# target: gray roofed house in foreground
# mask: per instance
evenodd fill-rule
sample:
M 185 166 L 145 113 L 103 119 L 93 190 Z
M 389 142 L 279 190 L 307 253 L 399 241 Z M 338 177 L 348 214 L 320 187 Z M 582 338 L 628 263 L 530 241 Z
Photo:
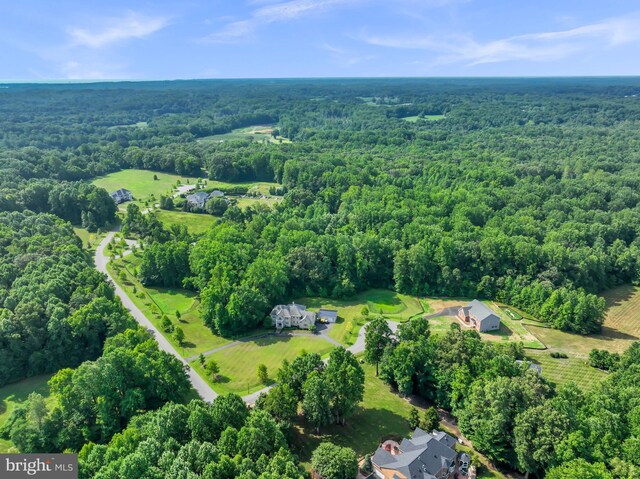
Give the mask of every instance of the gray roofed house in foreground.
M 392 440 L 386 441 L 378 448 L 372 458 L 375 476 L 382 479 L 450 479 L 456 477 L 467 477 L 471 457 L 464 453 L 458 453 L 454 448 L 456 441 L 453 437 L 441 431 L 426 432 L 420 428 L 416 428 L 412 435 L 411 439 L 403 439 L 400 444 Z
M 110 195 L 116 204 L 117 205 L 127 201 L 133 201 L 133 196 L 132 194 L 129 190 L 122 188 L 114 192 L 110 193 Z
M 499 329 L 500 325 L 500 317 L 479 300 L 473 300 L 466 306 L 461 307 L 458 312 L 458 318 L 465 323 L 473 327 L 480 332 L 485 332 Z

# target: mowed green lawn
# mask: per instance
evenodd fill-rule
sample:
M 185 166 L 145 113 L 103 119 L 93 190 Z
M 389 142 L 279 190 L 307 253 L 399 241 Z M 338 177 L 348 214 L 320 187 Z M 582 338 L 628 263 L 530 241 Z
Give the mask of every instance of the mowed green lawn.
M 397 293 L 393 291 L 380 289 L 372 289 L 345 300 L 339 300 L 317 297 L 304 297 L 295 300 L 296 302 L 307 306 L 310 310 L 315 311 L 321 308 L 338 310 L 338 319 L 329 332 L 330 337 L 345 345 L 352 345 L 357 338 L 359 330 L 368 320 L 361 315 L 362 307 L 367 307 L 372 314 L 382 314 L 388 319 L 395 321 L 405 321 L 414 316 L 422 313 L 423 309 L 419 300 L 413 297 Z
M 83 248 L 89 250 L 93 251 L 104 237 L 106 233 L 89 232 L 87 229 L 79 227 L 74 226 L 73 229 L 76 235 L 81 239 Z
M 515 320 L 510 317 L 499 304 L 491 301 L 484 301 L 485 304 L 501 318 L 501 324 L 499 330 L 486 333 L 480 333 L 483 339 L 491 341 L 501 341 L 522 342 L 525 348 L 536 349 L 544 349 L 545 345 L 529 330 L 522 320 Z M 431 331 L 435 334 L 445 334 L 450 328 L 451 324 L 460 324 L 457 318 L 450 316 L 443 316 L 439 317 L 429 318 Z M 442 308 L 466 304 L 470 300 L 460 299 L 449 299 L 435 298 L 431 299 L 427 298 L 422 301 L 427 302 L 431 305 L 431 312 L 437 312 L 442 310 Z
M 320 436 L 315 434 L 315 429 L 307 424 L 303 416 L 299 416 L 295 429 L 296 437 L 300 439 L 293 441 L 294 452 L 298 454 L 304 465 L 309 469 L 312 451 L 322 442 L 327 441 L 354 449 L 359 458 L 367 454 L 373 454 L 382 440 L 392 436 L 407 437 L 413 432 L 409 427 L 408 420 L 412 406 L 417 408 L 422 418 L 424 408 L 418 405 L 412 405 L 408 400 L 401 397 L 391 390 L 385 383 L 375 376 L 375 367 L 367 364 L 362 365 L 365 372 L 365 384 L 364 397 L 353 416 L 348 419 L 345 426 L 332 425 L 322 428 Z M 484 478 L 498 478 L 505 479 L 503 475 L 497 472 L 484 471 L 477 477 Z
M 220 379 L 213 383 L 201 367 L 198 360 L 189 363 L 211 384 L 215 391 L 221 394 L 234 393 L 245 395 L 263 388 L 264 384 L 260 383 L 257 374 L 258 364 L 265 364 L 270 378 L 274 378 L 284 359 L 291 361 L 304 352 L 317 353 L 323 356 L 329 353 L 334 346 L 330 343 L 318 336 L 270 336 L 253 340 L 247 340 L 207 356 L 207 360 L 213 359 L 218 363 L 220 370 Z
M 179 211 L 176 210 L 172 211 L 157 209 L 154 212 L 160 222 L 168 229 L 173 225 L 184 225 L 192 235 L 197 235 L 204 234 L 216 220 L 217 218 L 208 214 L 202 214 Z
M 145 288 L 133 275 L 141 260 L 140 256 L 129 255 L 112 261 L 108 264 L 108 268 L 113 277 L 145 315 L 162 333 L 183 357 L 189 357 L 229 343 L 231 340 L 216 336 L 201 320 L 198 309 L 199 302 L 194 292 L 180 289 L 160 288 Z M 161 320 L 163 314 L 167 315 L 175 326 L 179 326 L 185 332 L 185 339 L 182 344 L 178 344 L 169 333 L 164 333 L 161 328 Z M 119 276 L 119 271 L 125 271 L 126 281 L 122 280 Z M 176 311 L 180 311 L 181 316 L 178 320 L 176 316 Z M 132 292 L 135 285 L 137 292 Z M 142 292 L 143 298 L 138 297 Z
M 592 367 L 585 363 L 585 359 L 573 357 L 556 359 L 551 357 L 549 351 L 527 351 L 527 358 L 542 367 L 542 376 L 559 385 L 565 384 L 569 382 L 573 382 L 580 388 L 586 391 L 591 389 L 606 377 L 607 373 Z
M 51 376 L 47 374 L 26 379 L 0 388 L 0 426 L 2 426 L 16 406 L 25 401 L 30 393 L 36 392 L 48 398 L 49 394 L 49 387 L 47 383 Z M 0 438 L 0 453 L 17 452 L 11 442 Z M 47 400 L 51 402 L 52 398 Z
M 309 462 L 313 451 L 322 441 L 329 441 L 336 444 L 353 448 L 359 457 L 374 452 L 383 438 L 392 435 L 405 437 L 410 434 L 408 419 L 412 405 L 406 400 L 394 393 L 388 386 L 375 376 L 375 366 L 362 364 L 365 374 L 365 388 L 363 401 L 358 407 L 354 415 L 349 418 L 345 426 L 332 425 L 321 429 L 321 435 L 315 435 L 315 429 L 307 424 L 302 416 L 296 427 L 296 434 L 301 439 L 293 442 L 299 446 L 295 452 L 299 454 L 303 462 Z
M 289 139 L 279 135 L 274 138 L 272 134 L 275 125 L 255 125 L 246 127 L 235 129 L 228 133 L 213 135 L 201 138 L 197 141 L 206 143 L 209 142 L 218 143 L 226 141 L 241 140 L 252 141 L 264 143 L 274 143 L 278 144 L 285 143 L 293 143 Z
M 265 205 L 271 207 L 282 201 L 282 197 L 270 196 L 263 198 L 247 197 L 243 198 L 239 197 L 236 198 L 238 208 L 244 209 L 250 206 Z
M 94 180 L 92 184 L 104 188 L 110 193 L 121 188 L 125 188 L 131 191 L 137 204 L 142 205 L 148 201 L 150 202 L 159 201 L 161 195 L 168 195 L 173 193 L 174 186 L 178 180 L 184 185 L 189 184 L 194 184 L 196 179 L 168 173 L 137 169 L 128 169 L 112 173 Z M 126 209 L 127 202 L 120 205 L 120 209 Z M 153 180 L 155 174 L 159 180 Z
M 408 122 L 410 122 L 414 123 L 420 121 L 418 120 L 434 121 L 438 121 L 443 119 L 446 117 L 443 115 L 425 115 L 421 117 L 421 116 L 416 115 L 414 116 L 403 117 L 402 119 Z

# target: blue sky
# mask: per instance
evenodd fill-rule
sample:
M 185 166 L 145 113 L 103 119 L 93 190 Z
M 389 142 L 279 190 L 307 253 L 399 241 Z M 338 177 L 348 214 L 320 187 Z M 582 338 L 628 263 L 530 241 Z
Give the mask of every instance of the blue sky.
M 538 76 L 561 75 L 640 75 L 640 3 L 636 0 L 240 0 L 108 1 L 94 0 L 5 0 L 0 3 L 0 80 L 62 80 L 293 77 L 408 76 Z

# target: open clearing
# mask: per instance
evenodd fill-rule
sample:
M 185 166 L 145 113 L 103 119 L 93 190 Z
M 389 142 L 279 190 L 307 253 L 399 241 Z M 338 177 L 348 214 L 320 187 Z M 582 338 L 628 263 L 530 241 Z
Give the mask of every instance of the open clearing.
M 233 341 L 214 335 L 210 329 L 202 323 L 198 310 L 199 302 L 194 292 L 180 289 L 156 288 L 146 288 L 137 280 L 133 274 L 141 260 L 139 256 L 131 255 L 111 261 L 107 266 L 110 272 L 131 299 L 145 315 L 163 334 L 179 353 L 185 358 L 229 343 Z M 179 326 L 185 332 L 185 339 L 180 345 L 173 339 L 171 334 L 162 332 L 161 319 L 163 314 L 167 315 L 175 326 Z M 124 271 L 126 279 L 119 278 L 119 271 Z M 176 319 L 176 310 L 180 311 L 181 315 L 180 319 Z M 138 293 L 132 292 L 134 285 Z
M 397 435 L 406 437 L 411 431 L 407 420 L 412 406 L 409 401 L 402 398 L 395 393 L 375 375 L 375 367 L 367 364 L 362 364 L 365 374 L 365 386 L 363 402 L 358 406 L 355 414 L 348 419 L 345 426 L 332 425 L 321 429 L 321 434 L 316 436 L 314 428 L 309 426 L 301 416 L 296 429 L 296 434 L 300 436 L 300 440 L 293 441 L 300 446 L 296 451 L 304 462 L 309 462 L 313 451 L 322 441 L 329 441 L 339 445 L 353 448 L 359 457 L 369 453 L 373 453 L 382 439 L 390 435 Z
M 323 356 L 329 353 L 334 346 L 319 336 L 269 336 L 252 340 L 250 339 L 207 356 L 207 360 L 215 360 L 220 368 L 220 379 L 214 383 L 202 369 L 197 359 L 190 363 L 210 384 L 218 394 L 235 393 L 242 395 L 249 394 L 264 387 L 257 377 L 257 369 L 259 364 L 265 364 L 270 378 L 273 378 L 280 367 L 284 359 L 291 361 L 304 352 L 313 353 L 318 353 Z
M 420 120 L 431 121 L 438 121 L 443 119 L 446 117 L 443 115 L 424 115 L 422 116 L 417 115 L 413 116 L 403 117 L 402 119 L 408 122 L 414 123 L 420 121 Z
M 584 336 L 560 331 L 547 327 L 542 323 L 528 319 L 523 320 L 523 324 L 548 347 L 551 352 L 555 351 L 562 352 L 578 358 L 587 359 L 590 351 L 595 348 L 620 353 L 624 352 L 632 343 L 640 338 L 640 288 L 629 285 L 624 285 L 608 291 L 603 294 L 607 304 L 607 308 L 605 320 L 601 334 L 596 334 Z M 530 318 L 527 314 L 524 318 Z
M 208 214 L 203 214 L 187 212 L 176 210 L 171 211 L 167 210 L 155 209 L 154 213 L 167 230 L 173 225 L 184 225 L 192 235 L 199 235 L 205 233 L 216 220 L 216 217 Z
M 491 341 L 499 341 L 522 342 L 525 348 L 536 349 L 545 349 L 545 345 L 524 324 L 521 320 L 513 320 L 505 311 L 504 306 L 491 301 L 484 301 L 485 304 L 501 318 L 500 330 L 480 334 L 483 339 Z M 457 324 L 465 328 L 459 320 L 453 316 L 439 316 L 428 319 L 432 331 L 436 334 L 445 334 L 450 328 L 451 324 Z M 436 313 L 444 309 L 464 305 L 470 301 L 466 299 L 456 299 L 456 300 L 437 298 L 432 299 L 428 298 L 422 300 L 429 304 L 431 312 Z
M 359 294 L 351 298 L 343 300 L 315 297 L 306 297 L 295 299 L 296 302 L 307 306 L 310 310 L 315 311 L 321 308 L 334 309 L 338 310 L 338 319 L 329 332 L 329 336 L 344 345 L 352 345 L 357 338 L 359 330 L 367 321 L 361 314 L 363 307 L 367 307 L 371 314 L 382 314 L 385 318 L 395 321 L 405 321 L 412 317 L 423 313 L 423 309 L 419 300 L 413 297 L 382 289 L 373 289 Z
M 90 232 L 84 228 L 74 226 L 73 229 L 76 235 L 81 239 L 83 248 L 91 251 L 95 250 L 95 249 L 107 233 Z
M 29 394 L 36 392 L 48 399 L 48 403 L 52 401 L 49 397 L 49 387 L 47 383 L 51 376 L 47 374 L 26 379 L 0 388 L 0 426 L 2 426 L 12 412 L 18 405 L 26 400 Z M 17 452 L 11 442 L 0 438 L 0 453 Z
M 559 385 L 565 384 L 569 382 L 573 382 L 580 388 L 586 391 L 591 389 L 606 377 L 607 373 L 598 369 L 590 367 L 583 358 L 572 357 L 566 358 L 551 358 L 549 351 L 527 351 L 527 358 L 532 362 L 542 367 L 542 376 Z
M 183 184 L 192 184 L 195 182 L 194 178 L 190 178 L 168 173 L 137 169 L 128 169 L 112 173 L 94 180 L 92 184 L 104 188 L 110 193 L 121 188 L 125 188 L 131 191 L 134 197 L 134 202 L 143 207 L 146 202 L 152 204 L 159 200 L 161 195 L 171 195 L 177 181 L 179 181 Z M 123 203 L 118 207 L 121 209 L 126 209 L 127 203 Z M 153 180 L 154 174 L 159 180 Z
M 228 133 L 208 136 L 198 139 L 199 142 L 212 142 L 217 143 L 226 141 L 241 140 L 256 141 L 256 142 L 280 144 L 288 143 L 292 143 L 291 140 L 279 135 L 275 137 L 272 134 L 275 129 L 275 125 L 271 124 L 267 125 L 256 125 L 235 129 Z
M 320 436 L 315 434 L 315 429 L 307 424 L 303 416 L 299 416 L 294 432 L 298 440 L 293 441 L 295 453 L 299 454 L 302 462 L 309 470 L 312 451 L 322 442 L 327 441 L 343 446 L 351 447 L 359 457 L 369 454 L 373 454 L 383 438 L 392 436 L 407 437 L 412 432 L 409 427 L 408 420 L 412 406 L 417 408 L 422 418 L 424 409 L 421 405 L 413 404 L 407 399 L 402 398 L 394 392 L 375 375 L 375 369 L 374 365 L 362 364 L 365 374 L 365 385 L 363 401 L 357 408 L 353 416 L 349 417 L 345 426 L 332 425 L 322 428 Z M 478 478 L 505 478 L 502 474 L 495 472 L 487 472 L 483 469 Z M 446 426 L 441 429 L 446 430 Z

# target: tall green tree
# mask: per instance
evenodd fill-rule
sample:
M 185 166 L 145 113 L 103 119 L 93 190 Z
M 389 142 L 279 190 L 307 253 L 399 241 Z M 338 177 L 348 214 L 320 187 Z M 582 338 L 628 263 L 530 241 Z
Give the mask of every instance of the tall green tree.
M 383 317 L 379 316 L 371 320 L 365 327 L 365 359 L 368 363 L 376 365 L 376 376 L 378 376 L 378 365 L 383 356 L 386 347 L 392 343 L 393 339 L 393 334 L 387 322 Z

